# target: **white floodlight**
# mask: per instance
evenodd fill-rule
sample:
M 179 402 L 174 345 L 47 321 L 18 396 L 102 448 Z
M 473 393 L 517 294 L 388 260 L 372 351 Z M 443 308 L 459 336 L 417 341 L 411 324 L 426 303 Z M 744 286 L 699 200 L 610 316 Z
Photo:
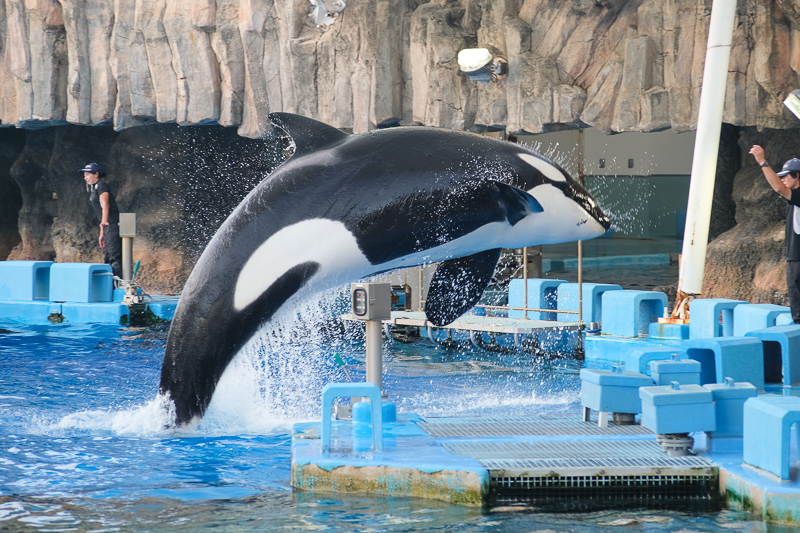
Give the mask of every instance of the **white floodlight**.
M 799 119 L 800 119 L 800 89 L 795 89 L 797 90 L 792 91 L 784 101 L 784 105 Z
M 312 11 L 309 16 L 313 19 L 315 25 L 321 29 L 326 30 L 330 25 L 334 23 L 337 18 L 346 6 L 345 0 L 310 0 L 313 7 Z
M 462 49 L 458 55 L 458 61 L 461 71 L 472 80 L 483 83 L 487 83 L 491 81 L 497 81 L 505 76 L 507 63 L 501 58 L 494 58 L 488 49 L 484 48 Z

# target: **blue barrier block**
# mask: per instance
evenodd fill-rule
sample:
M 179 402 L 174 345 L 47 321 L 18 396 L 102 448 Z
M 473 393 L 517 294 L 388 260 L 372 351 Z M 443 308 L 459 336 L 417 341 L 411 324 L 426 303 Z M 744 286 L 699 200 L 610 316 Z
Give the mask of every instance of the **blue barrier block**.
M 663 313 L 664 308 L 668 306 L 668 299 L 666 293 L 653 291 L 619 290 L 603 292 L 602 297 L 602 304 L 604 311 L 604 321 L 602 329 L 604 334 L 625 337 L 637 337 L 648 332 L 650 323 L 655 322 Z
M 49 271 L 52 261 L 0 261 L 0 300 L 23 301 L 49 300 L 49 293 L 50 275 Z
M 679 347 L 659 346 L 645 346 L 632 349 L 625 354 L 626 363 L 626 370 L 640 373 L 650 375 L 650 362 L 660 360 L 668 360 L 672 358 L 673 354 L 678 354 L 682 355 L 682 351 Z
M 776 326 L 791 325 L 795 324 L 790 312 L 786 313 L 782 313 L 776 317 L 775 324 Z
M 54 263 L 50 269 L 50 300 L 57 302 L 113 302 L 113 276 L 111 266 L 107 264 L 79 263 Z
M 733 336 L 734 309 L 741 304 L 747 304 L 747 301 L 719 298 L 713 299 L 694 299 L 690 304 L 690 338 L 707 338 L 729 336 Z
M 701 384 L 714 383 L 723 383 L 726 377 L 730 377 L 739 382 L 749 382 L 756 386 L 758 390 L 765 390 L 763 346 L 761 340 L 751 337 L 719 337 L 708 339 L 691 339 L 684 341 L 681 346 L 688 358 L 701 362 Z
M 757 396 L 757 390 L 752 384 L 744 382 L 737 383 L 731 378 L 726 378 L 725 383 L 717 384 L 709 384 L 704 387 L 711 391 L 715 402 L 716 422 L 716 430 L 711 433 L 711 437 L 743 437 L 743 415 L 744 403 L 748 398 Z
M 776 326 L 748 332 L 745 337 L 753 337 L 762 341 L 763 345 L 765 382 L 781 382 L 786 386 L 800 385 L 800 325 L 793 324 L 784 326 Z
M 699 385 L 675 385 L 643 387 L 639 389 L 642 406 L 641 425 L 658 434 L 687 433 L 702 431 L 714 431 L 716 427 L 716 420 L 712 392 Z
M 0 316 L 4 319 L 27 324 L 49 324 L 51 315 L 61 315 L 61 304 L 47 301 L 0 301 Z
M 746 335 L 748 332 L 762 329 L 776 325 L 776 321 L 781 314 L 787 313 L 791 316 L 790 307 L 771 304 L 749 304 L 745 305 L 738 305 L 734 310 L 734 315 L 733 335 L 739 337 Z
M 792 426 L 800 421 L 800 398 L 792 396 L 781 396 L 768 394 L 747 399 L 744 405 L 743 428 L 743 455 L 744 463 L 769 472 L 785 480 L 790 479 L 790 471 L 789 458 L 791 437 L 790 432 Z
M 61 305 L 61 313 L 63 317 L 63 321 L 67 323 L 79 323 L 83 324 L 94 323 L 119 324 L 128 322 L 130 318 L 130 312 L 127 306 L 116 302 L 103 303 L 97 302 L 90 303 L 80 302 L 63 302 Z M 125 318 L 123 322 L 123 315 Z
M 509 295 L 508 300 L 510 308 L 522 308 L 556 310 L 557 300 L 557 288 L 567 281 L 552 279 L 537 279 L 527 279 L 527 304 L 525 304 L 525 280 L 519 279 L 513 279 L 509 284 Z M 527 318 L 537 320 L 544 320 L 557 321 L 557 316 L 555 312 L 528 311 Z M 508 318 L 524 318 L 524 311 L 509 310 Z
M 670 360 L 655 360 L 650 362 L 650 373 L 656 385 L 670 385 L 673 381 L 683 385 L 700 385 L 701 365 L 699 362 L 691 359 L 682 359 L 680 354 L 674 354 Z
M 602 323 L 602 301 L 601 297 L 604 292 L 612 290 L 623 290 L 620 285 L 612 284 L 590 283 L 582 283 L 582 318 L 585 323 L 591 323 L 593 322 Z M 579 284 L 575 283 L 564 283 L 558 286 L 557 295 L 557 309 L 560 311 L 578 311 L 580 299 L 579 296 Z M 570 313 L 558 313 L 558 321 L 573 322 L 578 320 L 578 315 Z
M 621 366 L 614 366 L 612 370 L 592 369 L 580 369 L 581 385 L 581 401 L 583 406 L 601 412 L 637 414 L 641 412 L 641 401 L 639 397 L 639 387 L 653 385 L 653 379 L 637 372 L 622 371 Z
M 333 400 L 338 397 L 367 397 L 371 403 L 373 427 L 373 446 L 376 451 L 383 451 L 383 432 L 382 401 L 380 389 L 374 383 L 329 383 L 322 388 L 322 432 L 321 436 L 323 452 L 330 451 L 331 431 L 331 417 L 333 409 Z

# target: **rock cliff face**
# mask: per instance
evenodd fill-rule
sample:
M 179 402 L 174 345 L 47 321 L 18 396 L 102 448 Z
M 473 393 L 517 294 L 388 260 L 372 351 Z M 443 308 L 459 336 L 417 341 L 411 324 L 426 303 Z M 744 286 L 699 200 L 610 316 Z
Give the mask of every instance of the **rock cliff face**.
M 0 127 L 0 177 L 0 258 L 100 261 L 93 218 L 77 170 L 90 160 L 104 163 L 123 210 L 138 213 L 139 230 L 133 256 L 146 264 L 140 278 L 151 291 L 179 291 L 200 250 L 229 211 L 284 156 L 277 140 L 271 138 L 267 115 L 271 110 L 301 113 L 354 132 L 395 124 L 419 124 L 457 129 L 503 128 L 511 133 L 544 131 L 554 124 L 589 125 L 606 132 L 695 129 L 711 0 L 353 0 L 327 31 L 314 26 L 308 16 L 312 4 L 304 0 L 0 0 Z M 776 198 L 746 154 L 753 141 L 764 144 L 771 162 L 798 156 L 798 122 L 781 103 L 800 80 L 800 8 L 795 0 L 739 0 L 728 79 L 712 235 L 721 234 L 709 248 L 704 294 L 783 303 L 783 202 Z M 485 47 L 508 62 L 508 77 L 499 83 L 475 84 L 458 71 L 457 52 L 467 47 Z
M 0 3 L 0 123 L 26 128 L 57 124 L 113 124 L 116 131 L 149 122 L 235 126 L 243 137 L 262 137 L 268 132 L 267 112 L 279 110 L 313 116 L 338 127 L 361 132 L 392 121 L 466 130 L 473 126 L 502 126 L 513 132 L 538 132 L 549 123 L 584 123 L 606 131 L 686 130 L 695 128 L 711 0 L 376 0 L 351 2 L 326 32 L 314 26 L 308 14 L 312 5 L 306 0 L 5 0 Z M 739 0 L 724 117 L 730 125 L 780 129 L 797 124 L 780 102 L 795 87 L 800 66 L 800 9 L 793 0 Z M 500 84 L 477 85 L 459 73 L 456 58 L 459 49 L 484 46 L 508 61 L 509 76 Z

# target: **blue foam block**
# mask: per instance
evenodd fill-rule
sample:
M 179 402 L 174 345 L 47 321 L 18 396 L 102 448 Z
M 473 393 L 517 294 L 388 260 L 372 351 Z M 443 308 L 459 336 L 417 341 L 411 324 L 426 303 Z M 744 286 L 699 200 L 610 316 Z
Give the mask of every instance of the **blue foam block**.
M 582 318 L 585 323 L 597 322 L 602 324 L 602 294 L 607 291 L 622 290 L 621 285 L 594 283 L 582 283 L 582 291 L 577 283 L 564 283 L 558 286 L 557 295 L 557 310 L 562 311 L 579 311 L 579 303 L 582 298 Z M 558 321 L 577 322 L 578 315 L 570 313 L 558 313 Z
M 32 301 L 49 299 L 50 269 L 53 261 L 0 261 L 0 300 Z
M 113 276 L 111 266 L 107 264 L 81 263 L 54 263 L 50 268 L 50 300 L 57 302 L 113 302 Z
M 793 324 L 784 326 L 776 326 L 748 332 L 745 337 L 753 337 L 762 341 L 764 350 L 765 380 L 772 382 L 777 381 L 781 382 L 786 386 L 800 385 L 800 341 L 800 325 Z
M 641 425 L 658 434 L 688 433 L 700 431 L 714 431 L 716 427 L 716 420 L 712 392 L 698 385 L 679 385 L 673 386 L 661 386 L 643 387 L 639 389 L 642 406 Z
M 694 299 L 690 304 L 690 333 L 689 338 L 707 338 L 727 336 L 733 336 L 734 310 L 739 304 L 748 304 L 744 301 L 720 298 L 714 299 Z
M 600 412 L 627 413 L 635 414 L 641 412 L 641 401 L 639 397 L 639 387 L 653 385 L 653 379 L 637 372 L 623 371 L 618 365 L 611 370 L 595 369 L 581 369 L 580 373 L 581 381 L 581 401 L 583 406 Z
M 609 335 L 627 337 L 637 337 L 648 332 L 650 323 L 657 321 L 662 314 L 668 303 L 667 295 L 662 292 L 653 291 L 617 290 L 602 293 L 602 304 L 604 312 L 603 333 Z
M 779 316 L 787 313 L 791 316 L 790 307 L 771 304 L 745 304 L 747 305 L 737 305 L 733 311 L 734 315 L 733 336 L 744 336 L 748 332 L 774 326 Z
M 789 460 L 791 436 L 790 432 L 792 425 L 800 421 L 800 398 L 792 396 L 782 396 L 767 394 L 747 399 L 744 404 L 743 425 L 743 455 L 744 463 L 767 471 L 785 480 L 790 479 L 790 467 Z
M 682 345 L 687 357 L 701 363 L 701 384 L 714 383 L 724 383 L 726 377 L 731 377 L 737 382 L 750 382 L 760 390 L 764 390 L 765 382 L 763 346 L 761 340 L 751 337 L 719 337 L 708 339 L 691 339 L 683 341 Z
M 513 279 L 509 284 L 509 293 L 508 300 L 510 308 L 521 308 L 551 310 L 555 311 L 557 307 L 557 288 L 567 281 L 551 279 L 527 279 L 527 304 L 525 300 L 525 280 L 519 279 Z M 545 320 L 556 321 L 558 316 L 555 312 L 527 311 L 527 318 L 537 320 Z M 524 318 L 524 312 L 520 310 L 509 310 L 508 318 Z
M 757 396 L 757 390 L 752 384 L 744 382 L 738 383 L 729 378 L 722 384 L 709 384 L 704 387 L 711 391 L 715 402 L 716 422 L 716 430 L 711 433 L 711 437 L 743 437 L 743 410 L 745 401 L 749 398 Z

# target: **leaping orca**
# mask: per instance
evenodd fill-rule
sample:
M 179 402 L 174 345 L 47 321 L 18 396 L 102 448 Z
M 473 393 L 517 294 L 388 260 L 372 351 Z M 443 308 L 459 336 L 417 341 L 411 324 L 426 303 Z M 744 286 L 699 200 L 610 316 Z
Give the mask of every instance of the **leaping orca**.
M 184 425 L 205 414 L 219 379 L 234 356 L 282 307 L 293 305 L 310 294 L 382 272 L 441 261 L 431 283 L 425 308 L 428 320 L 439 327 L 450 323 L 476 304 L 492 276 L 502 249 L 589 239 L 602 235 L 611 224 L 591 196 L 559 166 L 522 146 L 469 133 L 421 127 L 396 127 L 352 136 L 315 120 L 287 113 L 271 113 L 268 118 L 294 142 L 295 153 L 259 184 L 227 218 L 202 254 L 185 285 L 169 331 L 160 382 L 160 393 L 174 404 L 175 424 Z

